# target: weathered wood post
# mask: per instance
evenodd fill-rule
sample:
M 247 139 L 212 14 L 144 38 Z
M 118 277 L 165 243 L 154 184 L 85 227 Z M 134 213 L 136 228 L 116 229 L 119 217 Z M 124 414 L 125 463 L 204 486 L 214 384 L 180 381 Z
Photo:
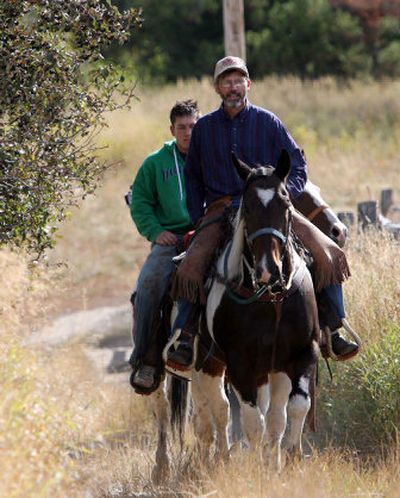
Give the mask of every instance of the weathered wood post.
M 373 226 L 378 227 L 379 225 L 377 209 L 377 201 L 366 201 L 364 202 L 358 203 L 357 207 L 358 211 L 358 224 L 362 231 L 369 227 Z
M 381 191 L 380 206 L 382 216 L 386 216 L 390 208 L 393 204 L 393 189 L 385 189 Z
M 244 15 L 243 0 L 223 0 L 224 37 L 225 55 L 237 56 L 246 61 L 245 33 L 244 26 Z
M 355 217 L 353 212 L 338 212 L 338 216 L 339 220 L 343 223 L 349 228 L 353 227 L 355 222 Z

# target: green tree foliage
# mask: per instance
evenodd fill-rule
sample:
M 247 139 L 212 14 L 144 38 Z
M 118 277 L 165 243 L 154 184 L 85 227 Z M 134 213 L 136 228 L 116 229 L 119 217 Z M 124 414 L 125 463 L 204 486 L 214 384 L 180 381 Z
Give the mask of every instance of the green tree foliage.
M 52 245 L 57 224 L 64 218 L 68 206 L 81 196 L 93 191 L 97 180 L 105 165 L 96 160 L 92 137 L 104 124 L 103 112 L 115 109 L 119 106 L 114 100 L 115 90 L 120 89 L 123 79 L 110 64 L 105 64 L 100 49 L 114 41 L 122 43 L 129 38 L 131 27 L 141 23 L 138 11 L 132 10 L 121 13 L 107 1 L 95 0 L 26 0 L 1 0 L 0 10 L 0 244 L 24 245 L 38 253 Z M 127 89 L 125 94 L 128 101 L 133 93 Z
M 400 77 L 400 19 L 388 16 L 382 20 L 381 24 L 378 53 L 378 67 L 379 75 L 382 76 L 386 75 L 393 77 Z
M 348 78 L 372 73 L 372 54 L 365 41 L 365 36 L 359 17 L 340 8 L 334 8 L 329 0 L 246 0 L 244 4 L 248 63 L 253 77 L 262 77 L 269 74 L 294 75 L 304 78 L 313 78 L 330 75 Z M 141 67 L 141 78 L 150 83 L 159 83 L 165 81 L 174 81 L 179 78 L 200 77 L 205 74 L 210 75 L 215 61 L 224 55 L 222 0 L 170 0 L 164 3 L 157 0 L 111 0 L 117 5 L 124 8 L 139 4 L 143 9 L 144 21 L 142 35 L 135 45 L 120 49 L 114 46 L 111 52 L 112 56 L 120 60 L 134 72 L 134 67 Z M 400 72 L 399 51 L 400 37 L 396 23 L 383 20 L 378 51 L 379 75 L 396 75 Z
M 275 2 L 269 11 L 267 24 L 262 30 L 247 32 L 249 61 L 256 69 L 258 76 L 272 73 L 297 75 L 303 78 L 314 78 L 332 74 L 337 76 L 354 77 L 369 70 L 369 61 L 363 41 L 363 34 L 358 19 L 345 12 L 338 10 L 334 10 L 326 0 L 298 0 L 286 2 Z
M 130 47 L 129 53 L 125 48 L 122 52 L 118 47 L 114 46 L 110 53 L 123 61 L 124 65 L 142 68 L 140 77 L 150 82 L 174 81 L 178 78 L 198 78 L 210 72 L 210 63 L 223 55 L 222 4 L 221 0 L 170 0 L 163 2 L 159 0 L 113 0 L 114 4 L 122 8 L 138 4 L 142 8 L 144 21 L 140 38 L 135 45 Z

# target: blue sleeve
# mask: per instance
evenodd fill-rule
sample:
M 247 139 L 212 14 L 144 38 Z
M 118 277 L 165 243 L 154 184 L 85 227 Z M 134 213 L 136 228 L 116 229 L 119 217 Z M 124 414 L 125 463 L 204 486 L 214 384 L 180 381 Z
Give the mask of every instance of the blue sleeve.
M 193 224 L 195 225 L 204 213 L 205 191 L 201 165 L 201 149 L 200 130 L 198 124 L 196 124 L 193 129 L 189 149 L 186 160 L 185 169 L 185 180 L 187 200 L 187 208 Z
M 292 199 L 296 199 L 303 191 L 308 178 L 307 165 L 302 152 L 290 134 L 279 120 L 277 120 L 277 132 L 275 146 L 276 162 L 282 149 L 286 149 L 290 156 L 291 160 L 291 169 L 287 181 L 287 188 Z

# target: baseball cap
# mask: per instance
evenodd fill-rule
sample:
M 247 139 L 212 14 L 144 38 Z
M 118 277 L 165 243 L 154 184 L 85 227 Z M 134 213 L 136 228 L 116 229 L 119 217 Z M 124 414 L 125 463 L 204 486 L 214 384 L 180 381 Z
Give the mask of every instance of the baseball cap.
M 241 72 L 248 78 L 249 76 L 248 70 L 245 63 L 241 58 L 233 56 L 227 56 L 217 62 L 215 66 L 214 77 L 214 82 L 216 82 L 219 76 L 226 71 L 231 70 L 237 70 Z

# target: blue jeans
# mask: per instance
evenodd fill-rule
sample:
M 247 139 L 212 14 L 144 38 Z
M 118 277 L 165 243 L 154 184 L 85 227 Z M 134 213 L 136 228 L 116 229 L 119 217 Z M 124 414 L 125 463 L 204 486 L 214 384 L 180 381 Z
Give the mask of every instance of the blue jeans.
M 132 333 L 134 345 L 134 349 L 131 356 L 130 362 L 133 366 L 138 361 L 142 360 L 147 351 L 154 333 L 155 333 L 154 327 L 159 315 L 160 305 L 167 291 L 171 276 L 175 268 L 172 258 L 177 255 L 177 250 L 176 246 L 167 246 L 154 244 L 141 270 L 137 281 L 135 303 L 135 321 Z
M 344 302 L 343 290 L 341 284 L 334 284 L 326 287 L 322 290 L 328 298 L 333 306 L 338 316 L 338 317 L 342 319 L 346 317 Z

